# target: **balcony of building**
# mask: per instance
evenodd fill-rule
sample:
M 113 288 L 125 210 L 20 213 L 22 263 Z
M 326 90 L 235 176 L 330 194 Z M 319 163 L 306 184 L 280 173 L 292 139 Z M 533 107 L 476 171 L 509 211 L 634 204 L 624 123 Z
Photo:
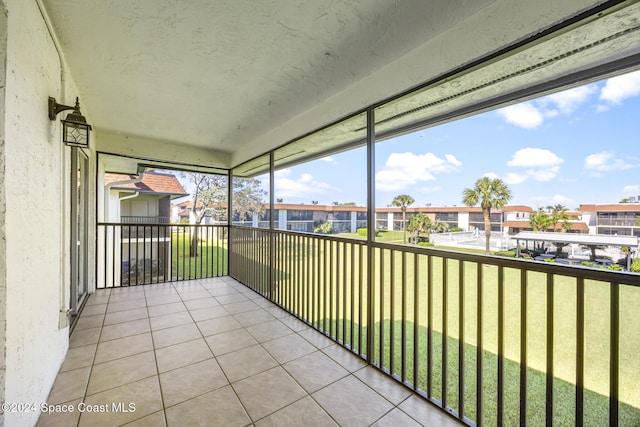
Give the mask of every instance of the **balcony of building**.
M 346 425 L 451 424 L 482 425 L 637 425 L 640 415 L 638 318 L 639 275 L 405 245 L 379 240 L 377 230 L 407 229 L 393 217 L 375 220 L 376 207 L 385 205 L 375 173 L 385 165 L 381 147 L 402 136 L 640 69 L 640 3 L 635 1 L 523 0 L 368 2 L 190 2 L 141 0 L 136 2 L 9 0 L 0 3 L 0 288 L 0 400 L 8 404 L 35 403 L 34 410 L 14 411 L 11 405 L 0 416 L 0 425 L 191 424 L 296 424 L 314 421 Z M 138 192 L 121 191 L 109 205 L 106 173 L 128 175 L 133 182 L 150 169 L 205 172 L 226 181 L 227 225 L 201 226 L 166 224 L 169 209 L 148 213 L 158 220 L 113 219 L 113 206 Z M 290 230 L 276 228 L 277 184 L 294 168 L 307 189 L 324 188 L 304 170 L 306 164 L 356 152 L 355 161 L 341 165 L 352 174 L 342 184 L 358 186 L 358 203 L 368 211 L 356 219 L 356 236 L 338 237 L 312 234 L 313 218 L 299 218 Z M 47 110 L 49 96 L 65 107 L 77 101 L 92 128 L 85 145 L 62 143 L 63 114 Z M 234 224 L 243 183 L 260 178 L 266 192 L 262 203 L 270 212 L 254 225 L 244 211 Z M 75 405 L 76 412 L 49 414 L 44 402 Z M 102 409 L 88 404 L 112 404 L 107 415 L 76 409 Z M 450 168 L 460 164 L 453 156 L 440 159 Z M 474 158 L 475 163 L 491 162 L 491 153 Z M 446 183 L 442 189 L 458 196 L 460 190 Z M 461 228 L 484 225 L 467 219 Z M 428 182 L 432 171 L 417 167 Z

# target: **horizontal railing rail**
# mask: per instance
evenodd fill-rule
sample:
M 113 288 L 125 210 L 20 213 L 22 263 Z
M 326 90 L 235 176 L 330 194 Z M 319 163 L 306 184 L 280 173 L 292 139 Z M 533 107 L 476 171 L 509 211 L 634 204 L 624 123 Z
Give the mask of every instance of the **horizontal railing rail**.
M 127 224 L 169 224 L 169 217 L 161 216 L 121 216 L 121 222 Z
M 287 231 L 232 226 L 230 233 L 230 275 L 247 285 L 468 425 L 585 425 L 636 425 L 640 419 L 640 391 L 635 380 L 640 369 L 640 321 L 635 314 L 640 300 L 640 275 L 636 274 L 412 246 Z
M 120 223 L 102 222 L 97 224 L 97 259 L 96 282 L 98 288 L 107 288 L 222 276 L 228 274 L 228 256 L 227 252 L 228 226 L 202 224 L 196 225 L 191 224 L 143 223 Z

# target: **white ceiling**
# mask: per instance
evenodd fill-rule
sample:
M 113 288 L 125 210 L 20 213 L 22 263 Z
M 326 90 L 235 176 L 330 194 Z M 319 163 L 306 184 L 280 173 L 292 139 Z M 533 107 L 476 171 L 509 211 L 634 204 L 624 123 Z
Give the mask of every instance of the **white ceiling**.
M 210 166 L 231 167 L 358 109 L 447 71 L 550 25 L 598 2 L 577 0 L 532 2 L 523 0 L 203 0 L 42 0 L 49 16 L 81 98 L 81 102 L 103 146 L 108 150 L 110 136 L 117 135 L 171 144 L 190 146 L 222 153 Z

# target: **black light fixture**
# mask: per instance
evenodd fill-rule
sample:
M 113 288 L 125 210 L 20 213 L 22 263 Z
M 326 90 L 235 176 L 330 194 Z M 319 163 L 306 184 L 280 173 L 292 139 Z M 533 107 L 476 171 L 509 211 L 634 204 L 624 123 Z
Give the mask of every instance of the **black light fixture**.
M 58 104 L 54 97 L 48 97 L 48 111 L 50 120 L 55 120 L 57 115 L 61 112 L 67 110 L 74 110 L 67 115 L 65 119 L 61 120 L 63 127 L 63 141 L 66 145 L 80 147 L 89 147 L 89 131 L 93 128 L 86 121 L 85 117 L 81 114 L 78 97 L 74 107 Z

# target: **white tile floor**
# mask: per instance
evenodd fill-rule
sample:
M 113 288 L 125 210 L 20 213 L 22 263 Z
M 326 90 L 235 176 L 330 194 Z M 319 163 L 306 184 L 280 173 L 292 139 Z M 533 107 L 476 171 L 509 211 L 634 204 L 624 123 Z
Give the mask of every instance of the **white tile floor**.
M 44 414 L 40 418 L 38 426 L 300 426 L 366 426 L 459 425 L 457 422 L 333 342 L 249 289 L 228 277 L 98 291 L 90 297 L 70 339 L 70 348 L 48 399 L 51 404 L 89 405 L 109 412 L 83 412 Z M 114 410 L 113 403 L 134 404 L 136 410 L 127 412 Z

